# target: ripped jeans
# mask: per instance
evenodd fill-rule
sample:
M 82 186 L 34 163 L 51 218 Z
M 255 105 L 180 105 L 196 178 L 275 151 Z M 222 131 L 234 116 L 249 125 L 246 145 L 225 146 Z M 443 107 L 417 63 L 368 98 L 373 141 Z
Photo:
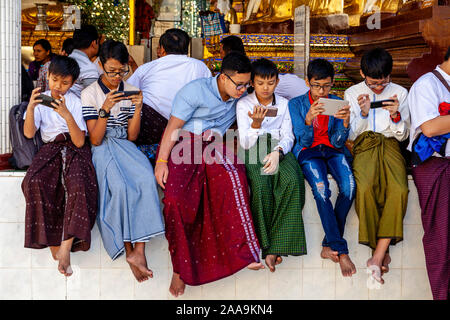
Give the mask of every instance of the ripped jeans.
M 343 153 L 337 150 L 324 145 L 319 145 L 313 148 L 307 149 L 300 152 L 298 160 L 303 172 L 304 176 L 310 185 L 312 190 L 325 234 L 322 244 L 323 247 L 329 247 L 340 254 L 348 254 L 348 248 L 346 240 L 343 238 L 346 220 L 347 215 L 351 207 L 355 193 L 355 183 L 352 171 Z M 327 176 L 328 171 L 332 175 L 338 185 L 339 191 L 334 210 L 330 199 L 331 193 Z

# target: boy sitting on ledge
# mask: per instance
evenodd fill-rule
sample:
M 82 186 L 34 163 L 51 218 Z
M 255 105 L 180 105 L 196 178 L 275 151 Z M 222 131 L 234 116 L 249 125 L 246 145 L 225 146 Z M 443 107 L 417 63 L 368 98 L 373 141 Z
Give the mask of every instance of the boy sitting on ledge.
M 58 271 L 66 276 L 70 276 L 72 272 L 70 265 L 70 251 L 86 251 L 90 248 L 91 230 L 94 226 L 97 209 L 97 200 L 98 192 L 95 170 L 91 161 L 92 157 L 90 147 L 85 144 L 86 126 L 82 114 L 82 107 L 80 99 L 68 91 L 79 75 L 80 71 L 78 64 L 74 59 L 62 55 L 54 58 L 49 67 L 49 90 L 43 93 L 53 98 L 52 107 L 46 106 L 39 97 L 39 88 L 34 89 L 25 116 L 24 135 L 32 139 L 39 128 L 44 144 L 34 158 L 22 183 L 22 188 L 26 202 L 25 233 L 25 247 L 38 249 L 50 247 L 53 258 L 59 261 Z

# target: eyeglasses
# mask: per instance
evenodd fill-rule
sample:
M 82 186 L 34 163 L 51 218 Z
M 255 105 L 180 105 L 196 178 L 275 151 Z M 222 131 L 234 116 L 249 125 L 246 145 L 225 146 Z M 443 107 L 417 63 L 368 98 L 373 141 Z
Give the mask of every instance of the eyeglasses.
M 239 91 L 244 88 L 248 88 L 250 86 L 250 82 L 243 84 L 237 84 L 228 74 L 224 73 L 225 77 L 226 75 L 236 87 L 236 90 Z
M 318 84 L 312 84 L 310 85 L 311 89 L 317 90 L 322 89 L 325 91 L 330 90 L 332 88 L 333 84 L 326 84 L 322 86 Z
M 117 72 L 109 72 L 105 71 L 105 74 L 109 77 L 114 77 L 118 75 L 122 77 L 127 75 L 129 72 L 129 68 L 126 70 L 125 70 Z
M 374 89 L 380 86 L 384 87 L 388 86 L 391 81 L 390 76 L 388 76 L 387 79 L 388 80 L 378 84 L 370 84 L 367 82 L 367 78 L 364 79 L 365 83 L 370 89 Z

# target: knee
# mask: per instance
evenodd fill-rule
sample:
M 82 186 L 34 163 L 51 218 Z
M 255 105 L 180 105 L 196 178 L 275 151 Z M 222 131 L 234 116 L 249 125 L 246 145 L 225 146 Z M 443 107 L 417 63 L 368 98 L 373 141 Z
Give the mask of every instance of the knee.
M 318 180 L 320 181 L 315 181 L 313 187 L 312 185 L 312 189 L 313 195 L 316 200 L 325 201 L 330 198 L 331 194 L 331 192 L 327 186 L 324 181 Z

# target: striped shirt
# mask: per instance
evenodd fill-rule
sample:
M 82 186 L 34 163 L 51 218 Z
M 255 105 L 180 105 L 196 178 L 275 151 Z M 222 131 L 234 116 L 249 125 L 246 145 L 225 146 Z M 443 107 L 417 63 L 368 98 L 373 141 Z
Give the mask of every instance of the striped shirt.
M 106 99 L 106 96 L 110 91 L 99 78 L 96 82 L 92 84 L 82 91 L 81 96 L 82 107 L 84 120 L 86 121 L 94 119 L 98 119 L 98 113 Z M 107 121 L 107 128 L 111 128 L 117 126 L 122 126 L 127 130 L 128 124 L 128 120 L 132 118 L 135 111 L 135 107 L 130 100 L 122 100 L 115 104 L 110 112 L 110 116 Z M 122 81 L 117 91 L 136 91 L 138 89 Z

